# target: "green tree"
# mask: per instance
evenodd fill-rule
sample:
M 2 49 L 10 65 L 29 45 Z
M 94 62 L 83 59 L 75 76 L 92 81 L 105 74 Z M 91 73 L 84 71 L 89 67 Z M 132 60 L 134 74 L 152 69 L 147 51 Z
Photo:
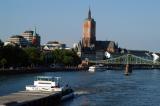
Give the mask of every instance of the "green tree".
M 41 52 L 40 55 L 40 64 L 44 64 L 45 62 L 45 53 Z
M 73 57 L 69 56 L 64 56 L 63 60 L 63 64 L 68 66 L 69 65 L 73 65 L 73 61 L 74 63 L 73 59 L 74 61 Z
M 24 50 L 28 56 L 29 57 L 28 61 L 32 67 L 33 66 L 39 64 L 40 64 L 40 55 L 41 53 L 39 49 L 32 47 L 30 48 L 25 48 Z
M 62 63 L 63 57 L 63 50 L 57 49 L 53 51 L 52 54 L 53 58 L 55 63 L 60 64 Z
M 5 42 L 2 42 L 1 38 L 0 41 L 0 47 L 3 47 L 4 43 Z
M 27 54 L 20 48 L 19 47 L 9 46 L 5 46 L 2 48 L 0 48 L 0 61 L 3 57 L 4 58 L 7 60 L 7 66 L 17 66 L 15 67 L 20 66 L 24 66 L 22 65 L 26 64 L 26 61 L 28 58 Z
M 56 49 L 56 50 L 52 52 L 52 53 L 55 63 L 59 64 L 70 65 L 75 66 L 81 63 L 81 60 L 78 56 L 74 50 L 67 50 L 63 49 L 59 50 L 61 49 Z
M 81 63 L 81 59 L 73 49 L 72 52 L 72 56 L 74 60 L 73 59 L 74 64 L 73 62 L 74 65 L 79 65 Z
M 7 62 L 8 61 L 4 58 L 2 58 L 0 62 L 2 65 L 4 70 L 5 65 Z

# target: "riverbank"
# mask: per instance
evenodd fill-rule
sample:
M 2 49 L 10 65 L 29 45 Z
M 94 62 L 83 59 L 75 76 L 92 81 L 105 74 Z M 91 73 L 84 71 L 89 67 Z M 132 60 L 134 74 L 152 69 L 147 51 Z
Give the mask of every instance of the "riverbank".
M 47 67 L 34 67 L 32 68 L 22 68 L 8 69 L 0 69 L 0 75 L 3 74 L 18 74 L 33 73 L 48 72 L 52 72 L 65 71 L 63 72 L 67 71 L 71 71 L 75 72 L 80 71 L 85 71 L 89 69 L 86 67 L 57 67 L 53 68 Z
M 88 67 L 51 67 L 53 68 L 49 67 L 44 67 L 44 66 L 42 67 L 35 67 L 29 68 L 31 67 L 27 68 L 29 67 L 25 68 L 21 68 L 9 69 L 0 69 L 0 75 L 4 75 L 5 74 L 7 75 L 12 74 L 21 74 L 34 73 L 49 72 L 70 72 L 68 71 L 74 72 L 83 71 L 87 71 L 88 69 Z M 137 70 L 137 69 L 141 70 L 145 69 L 146 70 L 152 70 L 156 69 L 160 70 L 160 69 L 159 65 L 158 67 L 147 66 L 149 67 L 143 66 L 145 67 L 140 66 L 142 67 L 133 66 L 133 68 L 132 66 L 133 70 Z M 125 67 L 123 66 L 105 66 L 103 67 L 107 70 L 125 70 Z

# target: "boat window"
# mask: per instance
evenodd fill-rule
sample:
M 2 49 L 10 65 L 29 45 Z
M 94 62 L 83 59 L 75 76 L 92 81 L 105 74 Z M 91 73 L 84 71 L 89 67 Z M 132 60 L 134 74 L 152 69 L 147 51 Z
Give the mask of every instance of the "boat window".
M 47 83 L 39 82 L 39 84 L 50 84 L 52 83 Z
M 44 81 L 53 81 L 53 78 L 51 77 L 46 77 L 41 76 L 37 77 L 37 80 Z

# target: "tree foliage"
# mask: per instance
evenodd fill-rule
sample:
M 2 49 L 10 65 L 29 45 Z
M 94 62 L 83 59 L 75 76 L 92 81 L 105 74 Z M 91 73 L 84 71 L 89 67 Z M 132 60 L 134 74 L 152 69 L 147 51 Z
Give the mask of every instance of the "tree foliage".
M 4 43 L 5 42 L 2 42 L 1 38 L 0 41 L 0 47 L 3 47 Z
M 18 67 L 31 66 L 44 65 L 48 65 L 53 63 L 66 65 L 67 66 L 74 66 L 78 65 L 81 61 L 81 60 L 77 55 L 75 51 L 71 50 L 61 50 L 57 49 L 51 52 L 47 52 L 39 51 L 41 50 L 34 47 L 26 48 L 22 48 L 24 49 L 17 47 L 13 46 L 9 45 L 11 46 L 5 46 L 0 48 L 0 66 L 1 68 L 4 64 L 6 68 L 7 67 Z M 4 58 L 7 61 L 5 62 L 4 63 Z
M 34 47 L 29 47 L 31 48 L 27 48 L 23 49 L 27 55 L 28 57 L 28 63 L 32 65 L 36 65 L 40 63 L 40 54 L 41 54 L 39 49 L 38 49 Z
M 10 46 L 6 46 L 2 48 L 0 48 L 0 60 L 4 58 L 7 60 L 7 65 L 10 66 L 20 66 L 25 64 L 26 62 L 27 56 L 25 52 L 21 49 L 18 47 Z
M 60 64 L 66 65 L 69 66 L 67 65 L 74 66 L 80 64 L 81 60 L 77 55 L 75 51 L 71 50 L 60 49 L 56 49 L 56 50 L 52 52 L 52 53 L 54 60 L 55 63 Z
M 4 70 L 4 67 L 7 62 L 8 61 L 4 58 L 3 57 L 0 61 L 0 62 L 3 67 Z

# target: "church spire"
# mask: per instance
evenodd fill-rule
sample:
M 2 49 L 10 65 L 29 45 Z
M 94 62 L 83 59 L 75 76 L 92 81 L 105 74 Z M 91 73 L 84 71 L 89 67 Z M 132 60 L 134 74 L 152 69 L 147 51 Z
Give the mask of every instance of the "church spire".
M 88 20 L 89 19 L 93 18 L 91 16 L 91 11 L 89 6 L 88 16 Z
M 35 25 L 34 32 L 33 36 L 36 36 L 36 27 Z

